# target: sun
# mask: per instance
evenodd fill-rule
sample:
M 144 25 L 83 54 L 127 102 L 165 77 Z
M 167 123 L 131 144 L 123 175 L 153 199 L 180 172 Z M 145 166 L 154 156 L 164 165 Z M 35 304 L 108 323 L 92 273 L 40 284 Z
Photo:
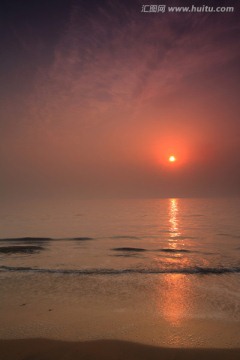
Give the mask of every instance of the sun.
M 176 161 L 176 157 L 173 155 L 171 155 L 168 160 L 170 161 L 168 162 L 175 162 Z

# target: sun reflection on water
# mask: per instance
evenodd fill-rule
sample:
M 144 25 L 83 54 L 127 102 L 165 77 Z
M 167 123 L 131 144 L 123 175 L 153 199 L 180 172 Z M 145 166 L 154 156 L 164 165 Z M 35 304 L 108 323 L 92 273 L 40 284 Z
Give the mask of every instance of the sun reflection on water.
M 169 208 L 168 212 L 169 218 L 169 224 L 170 222 L 169 231 L 170 235 L 169 244 L 170 247 L 175 248 L 177 244 L 176 242 L 177 236 L 178 238 L 181 234 L 179 230 L 179 220 L 178 216 L 179 212 L 179 208 L 178 199 L 169 199 Z
M 160 282 L 157 292 L 158 294 L 157 307 L 160 314 L 171 326 L 177 327 L 181 326 L 182 322 L 188 313 L 190 300 L 189 295 L 190 291 L 189 286 L 190 284 L 186 275 L 182 274 L 166 274 L 163 278 L 163 282 Z M 169 199 L 168 212 L 169 229 L 168 248 L 174 250 L 180 249 L 179 245 L 181 245 L 182 250 L 184 247 L 183 239 L 181 239 L 180 223 L 179 219 L 181 218 L 179 212 L 179 199 Z M 164 260 L 166 266 L 170 268 L 175 267 L 183 267 L 187 266 L 189 261 L 188 258 L 181 254 L 173 252 L 166 256 Z
M 188 285 L 186 275 L 178 274 L 169 274 L 165 276 L 164 283 L 164 290 L 162 293 L 163 296 L 162 301 L 162 311 L 164 319 L 168 321 L 172 326 L 180 326 L 183 320 L 187 313 L 187 306 L 189 299 L 187 299 L 187 294 L 189 289 L 187 289 Z

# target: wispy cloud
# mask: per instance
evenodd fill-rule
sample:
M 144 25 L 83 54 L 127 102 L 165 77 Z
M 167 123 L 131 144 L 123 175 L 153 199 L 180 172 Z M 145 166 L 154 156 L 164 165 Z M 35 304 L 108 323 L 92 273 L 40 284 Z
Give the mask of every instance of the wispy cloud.
M 235 77 L 230 64 L 237 60 L 239 48 L 236 36 L 239 25 L 226 14 L 217 18 L 206 14 L 187 15 L 167 14 L 150 15 L 141 13 L 137 2 L 130 6 L 120 2 L 104 2 L 104 5 L 99 4 L 91 11 L 82 4 L 73 6 L 66 25 L 52 51 L 54 55 L 52 61 L 39 67 L 35 77 L 35 87 L 27 100 L 28 114 L 21 123 L 26 125 L 18 131 L 19 138 L 15 139 L 17 145 L 25 139 L 25 151 L 21 150 L 25 159 L 30 158 L 35 167 L 58 168 L 75 170 L 78 163 L 82 169 L 96 168 L 96 174 L 104 167 L 110 169 L 116 163 L 127 164 L 133 168 L 142 162 L 143 169 L 152 155 L 151 145 L 158 141 L 168 149 L 169 137 L 176 144 L 185 142 L 186 146 L 198 141 L 201 135 L 204 135 L 203 143 L 211 140 L 213 124 L 216 120 L 223 124 L 226 114 L 226 108 L 218 109 L 219 100 L 211 103 L 209 96 L 220 100 L 224 93 L 224 85 L 229 86 L 227 82 L 230 77 Z M 210 79 L 214 79 L 211 84 L 211 92 L 206 87 Z M 26 143 L 32 148 L 32 152 L 28 152 Z M 195 147 L 196 154 L 201 151 Z M 235 92 L 233 86 L 232 93 L 233 98 Z M 223 127 L 223 133 L 227 130 Z

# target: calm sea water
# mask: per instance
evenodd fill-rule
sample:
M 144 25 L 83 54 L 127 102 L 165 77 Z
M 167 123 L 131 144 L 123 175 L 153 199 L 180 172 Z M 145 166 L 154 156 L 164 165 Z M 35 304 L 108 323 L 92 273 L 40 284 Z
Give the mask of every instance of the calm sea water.
M 6 205 L 1 208 L 0 277 L 2 290 L 0 300 L 4 308 L 19 311 L 21 302 L 35 304 L 34 308 L 55 307 L 57 316 L 52 321 L 42 313 L 42 328 L 37 317 L 30 324 L 15 323 L 16 319 L 5 318 L 5 326 L 0 329 L 1 337 L 47 336 L 51 337 L 77 339 L 94 338 L 122 338 L 166 345 L 187 346 L 211 346 L 211 337 L 207 336 L 203 325 L 202 330 L 186 330 L 185 321 L 197 320 L 201 322 L 209 319 L 224 322 L 224 334 L 220 326 L 216 344 L 228 347 L 240 345 L 240 341 L 233 323 L 240 329 L 240 199 L 152 199 L 147 200 L 91 201 L 58 201 Z M 72 309 L 68 314 L 68 319 L 72 319 L 71 325 L 63 319 L 61 306 Z M 158 325 L 164 319 L 166 328 L 171 327 L 171 336 Z M 235 334 L 225 336 L 228 327 L 234 329 Z M 95 320 L 90 319 L 93 313 Z
M 155 273 L 190 273 L 219 274 L 240 272 L 240 202 L 235 199 L 194 200 L 190 199 L 165 199 L 163 200 L 133 200 L 123 201 L 66 203 L 44 204 L 27 204 L 11 209 L 1 210 L 1 246 L 25 246 L 22 249 L 1 254 L 1 271 L 38 271 L 87 274 Z

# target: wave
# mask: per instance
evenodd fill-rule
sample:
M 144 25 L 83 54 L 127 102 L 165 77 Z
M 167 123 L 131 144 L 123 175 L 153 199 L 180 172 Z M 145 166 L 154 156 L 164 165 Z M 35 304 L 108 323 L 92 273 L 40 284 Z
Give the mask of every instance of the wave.
M 118 251 L 122 251 L 126 252 L 124 251 L 133 252 L 143 252 L 148 250 L 141 248 L 124 247 L 123 247 L 119 247 L 121 248 L 115 248 L 111 250 Z
M 147 251 L 160 252 L 177 253 L 189 253 L 193 252 L 193 251 L 185 249 L 179 249 L 165 248 L 154 250 L 149 250 L 142 248 L 124 247 L 120 247 L 119 248 L 115 248 L 111 249 L 114 251 L 131 252 L 143 252 Z
M 184 253 L 191 253 L 192 251 L 185 249 L 179 249 L 165 248 L 161 248 L 163 249 L 156 250 L 154 251 L 164 252 L 177 253 L 181 252 Z
M 237 235 L 225 233 L 219 233 L 216 235 L 221 236 L 222 236 L 234 238 L 236 239 L 240 238 L 240 235 Z
M 18 242 L 19 240 L 19 242 L 23 241 L 21 242 L 30 241 L 37 241 L 35 242 L 42 241 L 47 241 L 54 240 L 54 239 L 46 237 L 20 237 L 18 238 L 6 238 L 0 239 L 0 241 L 4 241 L 8 242 L 9 240 L 9 242 L 13 241 L 14 242 Z
M 26 254 L 32 254 L 40 251 L 45 249 L 41 246 L 8 246 L 6 247 L 0 247 L 0 253 L 5 254 L 19 254 L 17 253 Z
M 170 274 L 203 275 L 216 275 L 229 274 L 240 273 L 240 267 L 198 267 L 182 268 L 162 269 L 158 268 L 154 269 L 138 269 L 134 268 L 124 269 L 78 269 L 54 269 L 42 268 L 20 267 L 6 266 L 2 265 L 4 266 L 0 266 L 0 271 L 5 272 L 23 272 L 42 273 L 57 274 L 94 275 L 113 275 L 136 274 Z
M 32 242 L 30 243 L 39 242 L 57 241 L 64 240 L 70 240 L 81 241 L 92 240 L 95 238 L 89 237 L 77 237 L 59 238 L 41 237 L 20 237 L 18 238 L 4 238 L 0 239 L 1 242 Z
M 180 240 L 195 239 L 197 239 L 197 237 L 189 236 L 185 236 L 177 235 L 175 236 L 171 236 L 171 239 Z

